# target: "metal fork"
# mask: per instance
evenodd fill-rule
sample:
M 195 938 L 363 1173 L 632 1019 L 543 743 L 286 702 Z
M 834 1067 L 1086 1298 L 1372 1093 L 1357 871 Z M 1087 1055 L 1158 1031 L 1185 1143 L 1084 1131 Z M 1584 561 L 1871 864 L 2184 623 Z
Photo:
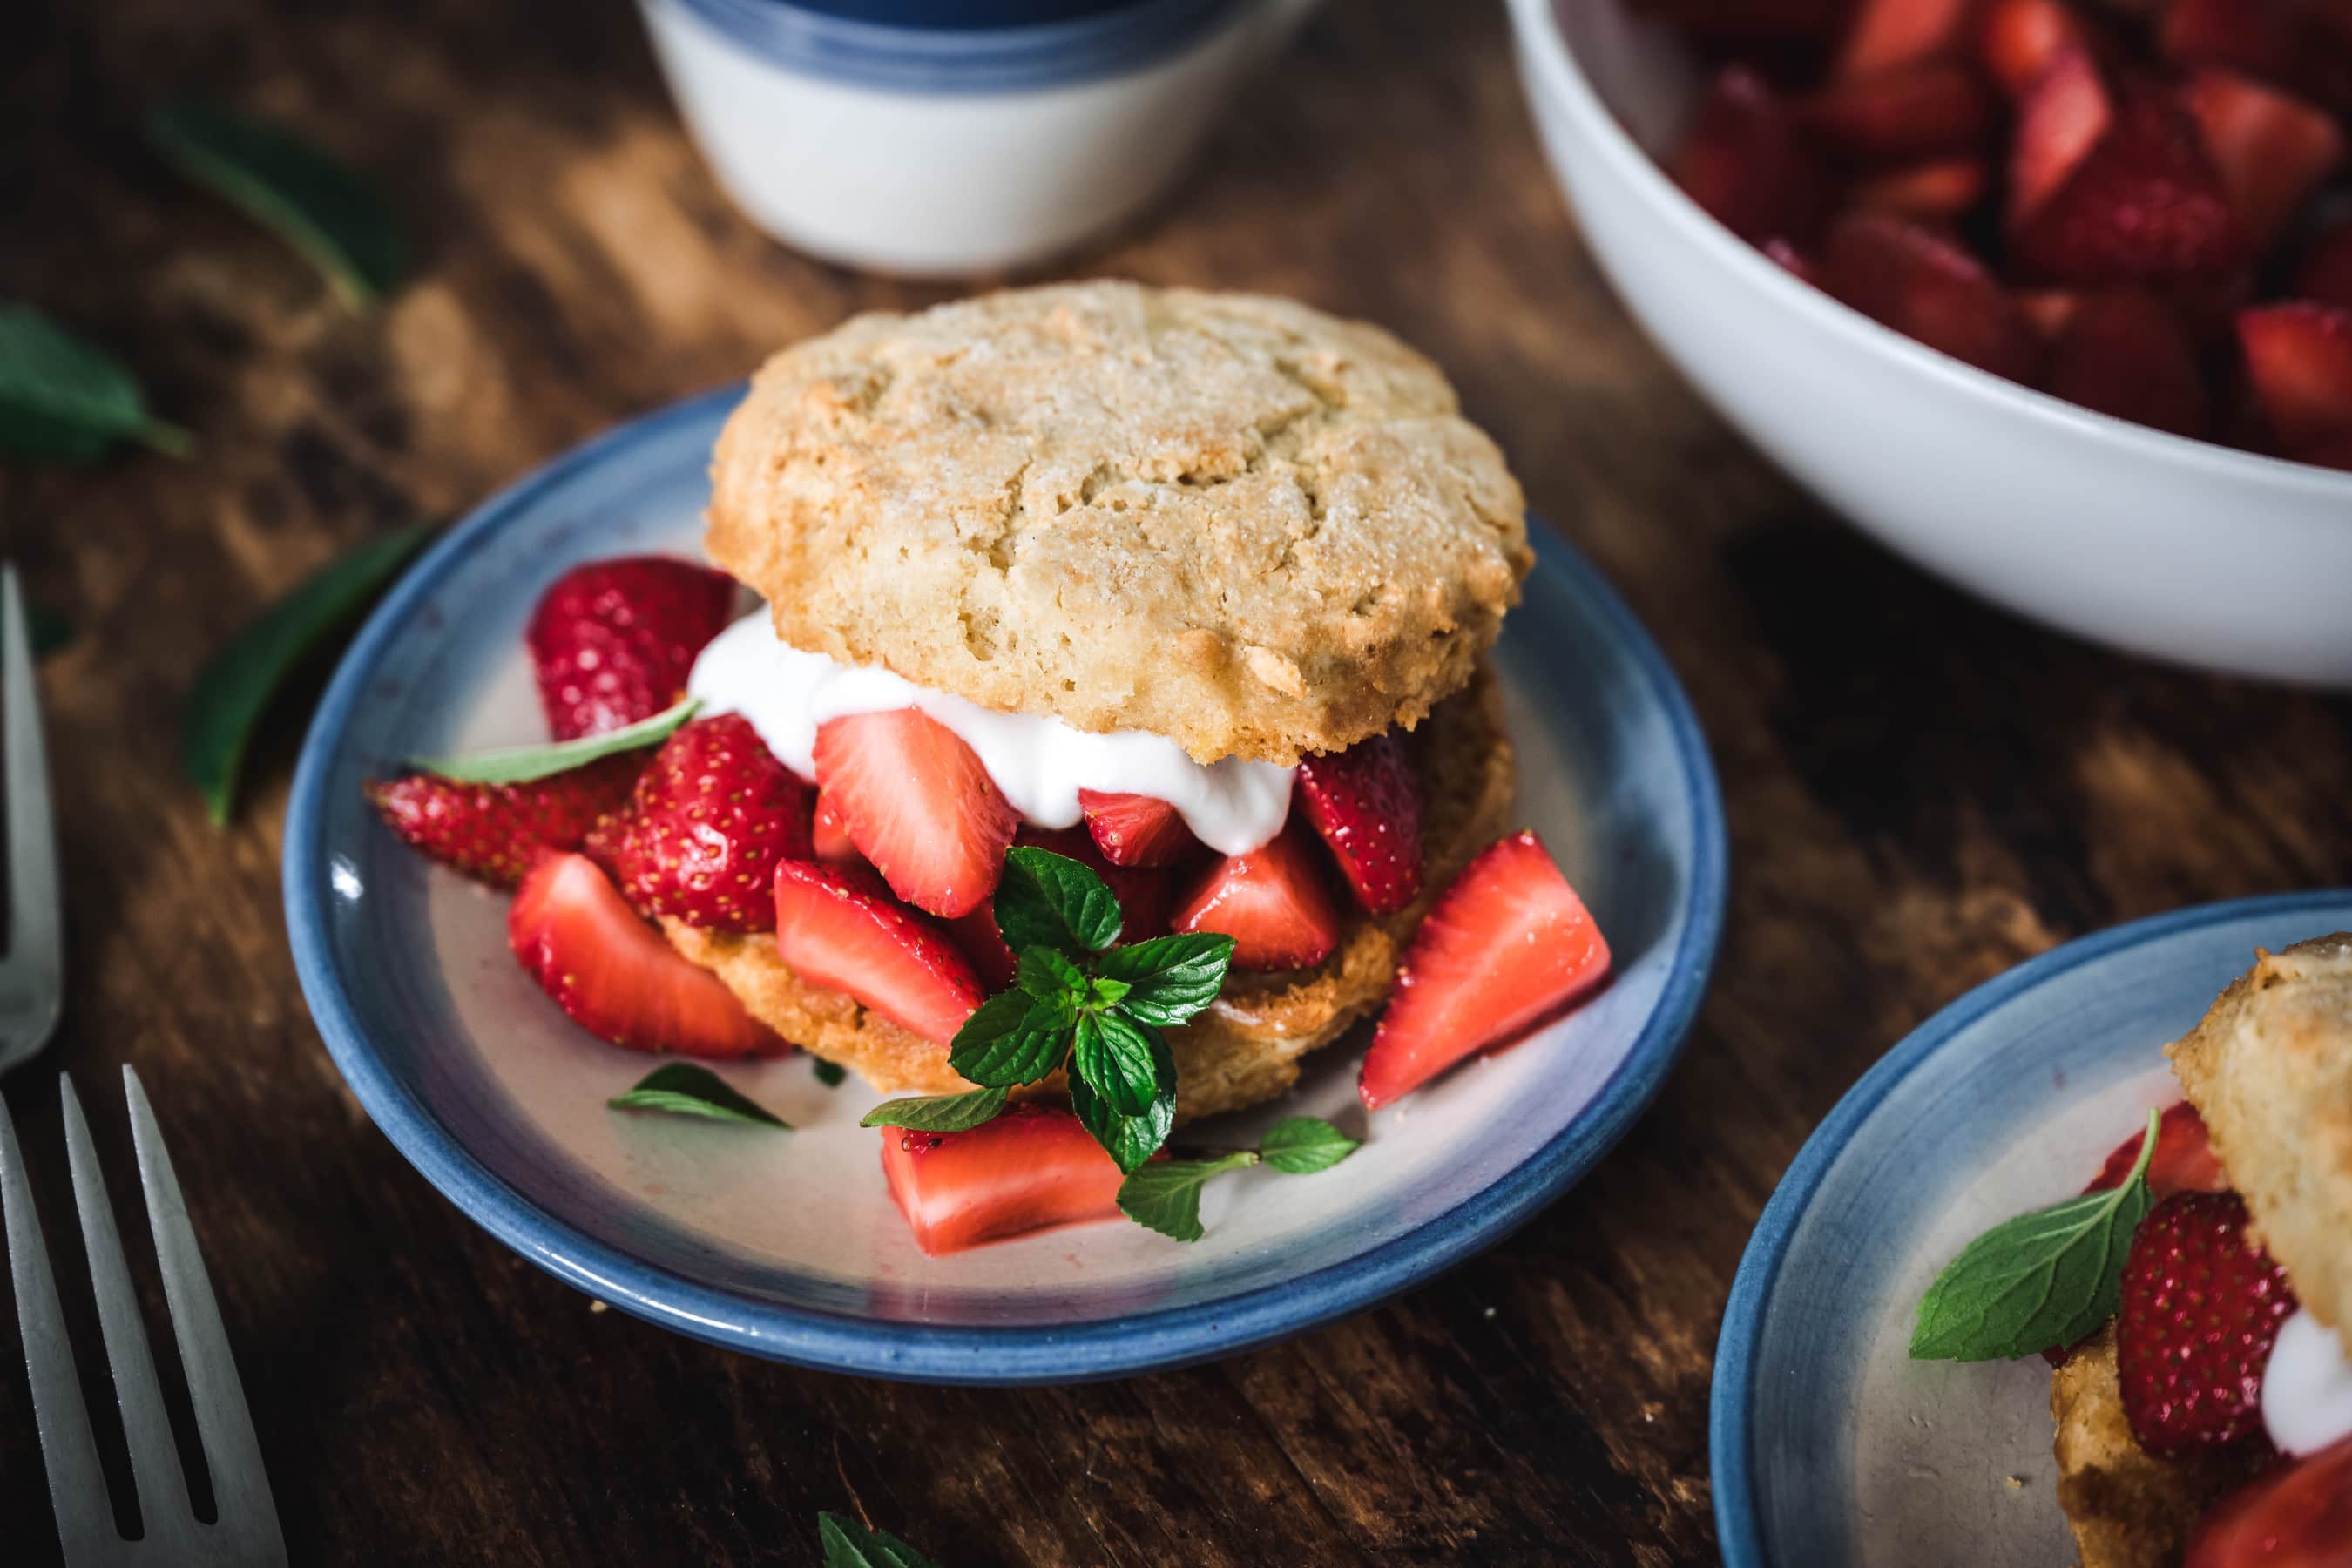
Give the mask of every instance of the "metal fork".
M 5 789 L 5 849 L 7 870 L 7 949 L 0 957 L 0 1074 L 20 1065 L 40 1050 L 56 1028 L 63 995 L 62 928 L 57 858 L 46 757 L 28 624 L 16 568 L 0 563 L 0 783 Z
M 117 1531 L 14 1125 L 0 1102 L 0 1205 L 47 1483 L 68 1568 L 166 1564 L 173 1568 L 259 1568 L 289 1562 L 250 1415 L 179 1184 L 142 1085 L 128 1065 L 122 1069 L 135 1152 L 166 1298 L 215 1500 L 216 1522 L 207 1525 L 194 1517 L 110 1202 L 84 1116 L 69 1079 L 59 1079 L 70 1173 L 106 1352 L 121 1412 L 142 1527 L 141 1538 L 125 1542 Z

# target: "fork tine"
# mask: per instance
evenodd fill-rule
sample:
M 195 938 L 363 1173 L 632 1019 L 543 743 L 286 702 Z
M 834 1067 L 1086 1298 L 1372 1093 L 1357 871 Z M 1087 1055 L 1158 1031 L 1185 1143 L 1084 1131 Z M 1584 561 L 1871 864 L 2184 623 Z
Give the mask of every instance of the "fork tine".
M 155 1368 L 109 1197 L 84 1114 L 69 1079 L 60 1074 L 60 1097 L 69 1167 L 106 1352 L 121 1416 L 142 1523 L 142 1545 L 167 1543 L 175 1548 L 193 1547 L 196 1529 L 175 1443 L 163 1405 Z
M 8 869 L 8 960 L 11 969 L 30 976 L 47 991 L 40 1015 L 35 1020 L 37 1037 L 17 1046 L 26 1055 L 44 1042 L 54 1026 L 62 987 L 62 921 L 59 910 L 58 874 L 46 754 L 27 621 L 18 574 L 13 564 L 0 565 L 0 773 L 5 776 L 6 852 Z
M 142 1081 L 127 1063 L 123 1073 L 133 1140 L 169 1309 L 216 1500 L 218 1543 L 238 1564 L 283 1565 L 288 1558 L 258 1442 L 217 1305 L 173 1165 Z
M 6 1243 L 41 1450 L 62 1551 L 74 1568 L 119 1557 L 121 1544 L 115 1525 L 17 1139 L 4 1101 L 0 1103 L 0 1208 L 5 1208 Z

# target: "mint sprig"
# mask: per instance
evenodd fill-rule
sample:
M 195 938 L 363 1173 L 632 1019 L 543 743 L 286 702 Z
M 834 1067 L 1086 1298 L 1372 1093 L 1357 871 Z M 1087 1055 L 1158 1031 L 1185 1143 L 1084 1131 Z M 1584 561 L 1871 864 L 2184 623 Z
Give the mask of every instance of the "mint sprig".
M 1002 1088 L 985 1088 L 960 1094 L 906 1098 L 887 1101 L 872 1109 L 860 1121 L 861 1127 L 896 1127 L 909 1131 L 946 1132 L 965 1131 L 989 1121 L 1004 1110 L 1009 1098 Z
M 823 1568 L 940 1568 L 936 1562 L 892 1534 L 836 1512 L 824 1511 L 819 1513 L 820 1542 L 823 1552 Z
M 2129 1176 L 2115 1189 L 2092 1193 L 2012 1218 L 1978 1237 L 1939 1274 L 1921 1300 L 1909 1351 L 1912 1359 L 1973 1361 L 2014 1358 L 2079 1342 L 2116 1314 L 2120 1301 L 2120 1276 L 2134 1232 L 2153 1201 L 2146 1177 L 2158 1137 L 2159 1115 L 2151 1110 L 2142 1148 Z
M 1261 1164 L 1285 1173 L 1307 1174 L 1328 1169 L 1351 1154 L 1361 1143 L 1319 1118 L 1301 1116 L 1286 1119 L 1270 1129 L 1257 1150 L 1238 1150 L 1148 1163 L 1128 1173 L 1117 1194 L 1118 1206 L 1133 1220 L 1178 1241 L 1198 1241 L 1205 1232 L 1198 1215 L 1202 1191 L 1210 1180 L 1223 1173 Z
M 612 1109 L 659 1111 L 789 1130 L 789 1124 L 730 1086 L 707 1068 L 685 1063 L 674 1063 L 658 1068 L 628 1090 L 606 1102 Z

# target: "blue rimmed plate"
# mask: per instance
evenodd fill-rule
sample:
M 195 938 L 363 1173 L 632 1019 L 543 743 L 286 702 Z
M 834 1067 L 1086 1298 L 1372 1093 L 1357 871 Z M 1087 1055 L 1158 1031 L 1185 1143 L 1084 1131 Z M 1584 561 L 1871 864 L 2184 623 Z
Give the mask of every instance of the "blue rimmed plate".
M 1717 1347 L 1709 1426 L 1714 1495 L 1722 1556 L 1730 1568 L 1821 1568 L 1901 1562 L 1908 1568 L 1976 1568 L 2072 1562 L 2074 1544 L 2055 1500 L 2048 1366 L 2036 1357 L 2011 1363 L 1912 1363 L 1906 1353 L 1916 1305 L 1931 1279 L 1973 1236 L 2011 1215 L 2074 1194 L 2148 1109 L 2179 1098 L 2161 1048 L 2192 1026 L 2225 985 L 2252 964 L 2254 952 L 2352 927 L 2352 889 L 2220 902 L 2134 922 L 2061 946 L 1969 992 L 1922 1026 L 1859 1080 L 1806 1143 L 1765 1208 L 1738 1269 Z
M 604 1101 L 647 1071 L 652 1059 L 598 1043 L 566 1022 L 505 952 L 504 900 L 413 856 L 371 818 L 360 785 L 404 757 L 536 738 L 541 731 L 520 634 L 534 599 L 552 578 L 579 561 L 651 548 L 695 552 L 711 443 L 740 388 L 729 388 L 641 418 L 558 459 L 481 508 L 412 568 L 358 636 L 315 716 L 295 782 L 283 868 L 289 927 L 304 990 L 332 1057 L 372 1118 L 426 1178 L 501 1240 L 556 1276 L 644 1318 L 716 1343 L 813 1366 L 925 1381 L 1006 1384 L 1118 1375 L 1230 1352 L 1360 1310 L 1491 1244 L 1573 1183 L 1627 1128 L 1661 1083 L 1702 994 L 1725 907 L 1724 825 L 1710 763 L 1685 697 L 1657 650 L 1610 590 L 1567 548 L 1542 535 L 1538 566 L 1497 650 L 1521 765 L 1521 817 L 1542 832 L 1615 946 L 1615 980 L 1580 1010 L 1512 1049 L 1458 1070 L 1381 1115 L 1344 1175 L 1299 1179 L 1255 1170 L 1225 1179 L 1204 1204 L 1208 1238 L 1187 1247 L 1124 1224 L 1063 1230 L 942 1259 L 920 1255 L 887 1200 L 874 1132 L 856 1126 L 877 1096 L 819 1085 L 804 1058 L 725 1068 L 730 1079 L 797 1126 L 788 1137 L 604 1110 Z M 1313 1110 L 1361 1129 L 1352 1093 L 1359 1049 L 1345 1042 L 1312 1058 L 1299 1089 L 1278 1106 L 1232 1120 L 1234 1139 L 1279 1114 Z

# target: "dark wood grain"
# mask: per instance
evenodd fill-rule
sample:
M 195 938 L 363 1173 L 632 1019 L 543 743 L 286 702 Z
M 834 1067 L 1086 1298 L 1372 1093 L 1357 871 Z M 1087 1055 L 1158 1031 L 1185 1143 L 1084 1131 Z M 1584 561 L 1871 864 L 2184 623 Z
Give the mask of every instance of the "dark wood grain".
M 866 306 L 922 304 L 945 293 L 814 265 L 762 239 L 730 210 L 682 137 L 625 6 L 52 1 L 0 52 L 0 296 L 29 298 L 118 348 L 201 443 L 187 462 L 130 457 L 89 470 L 0 470 L 0 546 L 80 637 L 44 669 L 71 889 L 69 1022 L 46 1062 L 7 1085 L 61 1253 L 72 1257 L 50 1070 L 68 1069 L 92 1098 L 117 1189 L 131 1181 L 110 1079 L 128 1061 L 160 1089 L 299 1562 L 811 1563 L 816 1510 L 861 1511 L 956 1563 L 1702 1563 L 1715 1552 L 1705 1445 L 1710 1356 L 1727 1286 L 1756 1214 L 1810 1128 L 1892 1040 L 1965 987 L 2074 933 L 2194 900 L 2352 881 L 2352 738 L 2343 700 L 2161 669 L 2028 627 L 1931 583 L 1831 521 L 1714 419 L 1619 311 L 1582 248 L 1532 140 L 1496 7 L 1368 0 L 1331 7 L 1229 118 L 1204 164 L 1160 214 L 1062 269 L 1282 291 L 1389 323 L 1445 363 L 1548 515 L 1620 584 L 1689 682 L 1727 781 L 1736 866 L 1731 922 L 1706 1012 L 1658 1104 L 1578 1191 L 1490 1254 L 1397 1303 L 1291 1343 L 1178 1374 L 1052 1392 L 940 1392 L 800 1372 L 709 1349 L 600 1310 L 488 1239 L 404 1165 L 343 1089 L 304 1012 L 282 933 L 277 863 L 293 724 L 266 737 L 238 825 L 216 834 L 175 774 L 174 716 L 197 658 L 307 570 L 394 521 L 447 514 L 608 423 L 740 374 L 768 348 Z M 278 114 L 382 175 L 419 231 L 420 274 L 379 316 L 353 318 L 275 244 L 160 169 L 131 129 L 152 98 L 193 89 Z M 56 1560 L 23 1372 L 0 1354 L 0 1502 L 12 1563 Z

